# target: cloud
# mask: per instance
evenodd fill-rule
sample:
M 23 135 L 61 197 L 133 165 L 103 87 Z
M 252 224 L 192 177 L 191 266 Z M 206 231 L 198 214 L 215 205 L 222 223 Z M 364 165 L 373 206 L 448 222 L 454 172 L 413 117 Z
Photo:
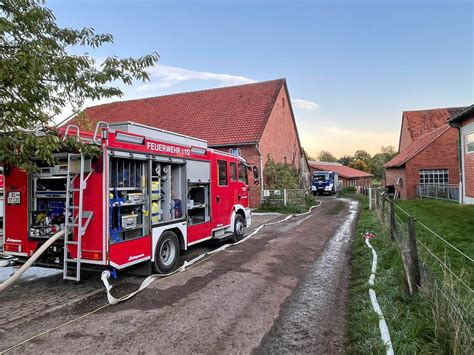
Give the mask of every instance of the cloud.
M 148 69 L 150 76 L 150 83 L 142 85 L 137 90 L 144 91 L 153 90 L 157 89 L 168 88 L 184 82 L 201 81 L 209 81 L 218 82 L 220 85 L 225 86 L 252 83 L 256 82 L 256 80 L 242 76 L 236 75 L 198 71 L 176 67 L 161 65 L 157 64 Z
M 317 111 L 320 109 L 320 105 L 314 102 L 309 100 L 299 99 L 293 99 L 292 102 L 293 106 L 298 109 L 306 111 Z

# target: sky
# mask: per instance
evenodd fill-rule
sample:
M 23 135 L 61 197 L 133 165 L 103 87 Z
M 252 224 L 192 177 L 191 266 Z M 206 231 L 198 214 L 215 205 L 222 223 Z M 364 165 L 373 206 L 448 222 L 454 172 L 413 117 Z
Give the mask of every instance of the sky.
M 93 27 L 97 32 L 114 34 L 114 43 L 95 49 L 71 49 L 75 53 L 87 52 L 99 61 L 108 56 L 137 57 L 157 51 L 161 58 L 150 70 L 151 80 L 148 84 L 136 83 L 130 87 L 123 87 L 124 99 L 130 99 L 276 79 L 286 78 L 302 145 L 314 157 L 322 150 L 330 151 L 337 157 L 363 149 L 374 155 L 382 146 L 393 145 L 397 150 L 402 111 L 468 105 L 473 103 L 474 80 L 473 67 L 473 4 L 469 1 L 406 0 L 394 1 L 373 0 L 293 1 L 205 1 L 48 0 L 45 5 L 54 11 L 59 25 L 72 28 Z

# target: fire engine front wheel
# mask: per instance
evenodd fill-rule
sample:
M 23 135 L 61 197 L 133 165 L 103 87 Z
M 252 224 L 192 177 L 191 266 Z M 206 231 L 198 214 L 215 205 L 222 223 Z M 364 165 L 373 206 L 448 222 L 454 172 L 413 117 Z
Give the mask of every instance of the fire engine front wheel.
M 233 242 L 237 242 L 243 239 L 244 237 L 244 232 L 245 226 L 243 217 L 239 214 L 237 214 L 235 218 L 234 227 L 234 231 L 232 240 Z
M 180 250 L 179 241 L 175 233 L 169 231 L 165 231 L 161 236 L 156 246 L 155 251 L 155 256 L 153 265 L 154 271 L 158 273 L 165 274 L 171 272 L 177 264 Z

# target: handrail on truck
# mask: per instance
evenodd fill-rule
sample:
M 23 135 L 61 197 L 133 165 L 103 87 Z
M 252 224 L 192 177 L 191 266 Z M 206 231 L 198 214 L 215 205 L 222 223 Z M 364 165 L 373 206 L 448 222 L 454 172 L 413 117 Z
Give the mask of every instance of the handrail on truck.
M 75 136 L 76 135 L 80 140 L 80 130 L 78 126 L 73 124 L 71 124 L 67 126 L 65 131 L 63 140 L 65 140 L 66 139 L 71 128 L 74 128 L 76 132 Z
M 97 139 L 98 132 L 100 127 L 104 128 L 109 129 L 109 126 L 107 122 L 103 121 L 98 121 L 96 125 L 95 132 L 94 130 L 93 140 L 95 144 L 100 145 L 101 143 L 101 141 Z M 106 138 L 102 135 L 101 133 L 101 138 Z

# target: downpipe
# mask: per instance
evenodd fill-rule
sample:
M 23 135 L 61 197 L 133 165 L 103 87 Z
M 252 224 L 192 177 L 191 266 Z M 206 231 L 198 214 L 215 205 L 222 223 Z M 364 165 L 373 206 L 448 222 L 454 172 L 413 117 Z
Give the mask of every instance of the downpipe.
M 43 244 L 24 264 L 12 275 L 6 280 L 0 284 L 0 292 L 7 288 L 12 284 L 30 267 L 31 267 L 38 258 L 56 241 L 60 238 L 64 236 L 64 230 L 63 230 L 56 233 Z

